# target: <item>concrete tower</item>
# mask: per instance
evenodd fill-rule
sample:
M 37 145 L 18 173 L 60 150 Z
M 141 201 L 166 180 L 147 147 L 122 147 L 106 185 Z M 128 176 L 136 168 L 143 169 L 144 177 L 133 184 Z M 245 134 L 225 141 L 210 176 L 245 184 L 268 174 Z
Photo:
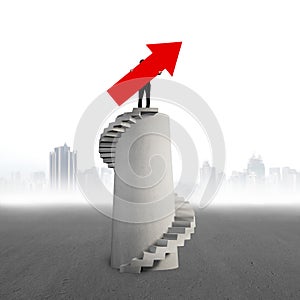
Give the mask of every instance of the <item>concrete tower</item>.
M 122 114 L 106 128 L 100 138 L 99 149 L 100 155 L 109 168 L 114 168 L 114 188 L 112 233 L 111 266 L 118 269 L 122 272 L 130 272 L 139 273 L 144 268 L 149 268 L 155 270 L 173 269 L 178 267 L 178 257 L 177 246 L 184 246 L 184 241 L 188 239 L 194 231 L 195 223 L 194 211 L 184 199 L 174 194 L 171 151 L 169 116 L 159 113 L 157 108 L 136 108 L 131 112 Z

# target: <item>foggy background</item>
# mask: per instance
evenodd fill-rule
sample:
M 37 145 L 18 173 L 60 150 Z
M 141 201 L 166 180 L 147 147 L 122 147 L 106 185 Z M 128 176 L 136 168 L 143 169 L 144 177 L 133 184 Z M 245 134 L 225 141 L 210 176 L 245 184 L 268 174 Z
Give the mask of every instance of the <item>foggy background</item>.
M 0 3 L 0 35 L 1 39 L 0 58 L 0 97 L 1 101 L 0 120 L 1 144 L 0 152 L 2 176 L 14 170 L 29 171 L 40 169 L 47 170 L 48 162 L 45 156 L 52 148 L 65 142 L 72 146 L 74 133 L 80 116 L 89 103 L 106 90 L 137 64 L 140 59 L 151 54 L 145 43 L 177 41 L 183 42 L 173 79 L 190 87 L 206 100 L 219 120 L 225 137 L 227 152 L 227 173 L 240 168 L 254 151 L 260 153 L 267 165 L 300 167 L 299 159 L 300 145 L 297 135 L 300 92 L 299 87 L 300 71 L 299 10 L 299 1 L 227 1 L 191 2 L 187 5 L 179 1 L 151 1 L 146 10 L 138 1 L 108 2 L 89 1 L 81 4 L 73 1 L 52 1 L 48 3 L 37 1 L 11 1 Z M 171 78 L 165 70 L 161 78 Z

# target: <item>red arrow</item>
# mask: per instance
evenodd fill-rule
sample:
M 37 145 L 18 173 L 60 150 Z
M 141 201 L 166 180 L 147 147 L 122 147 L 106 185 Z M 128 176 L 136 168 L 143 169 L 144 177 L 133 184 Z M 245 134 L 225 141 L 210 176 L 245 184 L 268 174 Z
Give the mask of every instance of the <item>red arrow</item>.
M 135 93 L 144 86 L 155 77 L 157 76 L 159 71 L 166 69 L 172 77 L 174 72 L 174 71 L 181 46 L 182 42 L 173 42 L 171 43 L 147 44 L 147 46 L 152 52 L 152 54 L 146 58 L 143 62 L 136 66 L 132 71 L 127 74 L 122 78 L 107 91 L 110 95 L 118 105 L 122 104 Z

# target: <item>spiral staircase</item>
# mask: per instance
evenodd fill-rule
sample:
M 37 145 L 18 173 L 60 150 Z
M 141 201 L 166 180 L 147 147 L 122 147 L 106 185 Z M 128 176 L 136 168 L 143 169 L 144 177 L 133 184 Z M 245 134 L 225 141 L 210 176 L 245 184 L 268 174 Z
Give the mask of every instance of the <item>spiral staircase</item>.
M 118 116 L 114 122 L 110 123 L 108 127 L 105 129 L 100 138 L 99 145 L 99 150 L 100 156 L 103 160 L 108 166 L 110 168 L 114 168 L 115 164 L 115 151 L 116 145 L 118 141 L 126 130 L 141 120 L 144 116 L 154 115 L 158 112 L 158 108 L 134 108 L 132 112 L 122 114 Z
M 165 259 L 170 255 L 176 253 L 177 256 L 177 248 L 184 246 L 186 240 L 190 240 L 191 236 L 194 232 L 196 225 L 194 211 L 190 204 L 181 197 L 174 193 L 175 203 L 175 211 L 173 221 L 168 228 L 166 232 L 162 232 L 161 236 L 151 245 L 147 249 L 143 250 L 141 255 L 133 258 L 127 263 L 120 265 L 120 272 L 139 273 L 144 269 L 155 268 L 156 264 Z M 118 116 L 114 122 L 110 123 L 101 135 L 99 143 L 99 150 L 100 156 L 110 169 L 115 167 L 115 152 L 118 141 L 126 131 L 137 123 L 142 121 L 143 118 L 155 115 L 159 110 L 156 108 L 134 108 L 132 112 L 127 112 Z

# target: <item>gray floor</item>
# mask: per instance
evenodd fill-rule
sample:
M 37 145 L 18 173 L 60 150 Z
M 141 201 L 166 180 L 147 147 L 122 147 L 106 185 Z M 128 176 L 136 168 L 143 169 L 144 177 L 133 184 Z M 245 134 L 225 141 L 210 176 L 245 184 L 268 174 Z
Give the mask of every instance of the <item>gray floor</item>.
M 0 299 L 185 299 L 300 299 L 300 209 L 293 210 L 271 209 L 208 209 L 197 215 L 197 230 L 191 241 L 187 242 L 185 247 L 180 249 L 180 269 L 171 271 L 146 272 L 139 275 L 131 274 L 121 274 L 109 267 L 110 243 L 110 220 L 89 207 L 75 208 L 68 207 L 35 209 L 0 208 Z

